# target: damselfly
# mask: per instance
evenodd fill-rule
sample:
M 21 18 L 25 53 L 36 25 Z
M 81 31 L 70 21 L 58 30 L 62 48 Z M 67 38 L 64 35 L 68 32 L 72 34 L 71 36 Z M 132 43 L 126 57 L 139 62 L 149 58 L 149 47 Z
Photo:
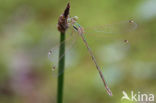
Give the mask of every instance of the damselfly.
M 73 16 L 75 17 L 69 17 L 68 19 L 68 23 L 71 28 L 72 28 L 72 35 L 70 36 L 76 36 L 74 35 L 73 34 L 73 32 L 75 32 L 80 36 L 83 41 L 83 42 L 87 48 L 88 51 L 96 67 L 103 82 L 107 92 L 110 96 L 112 96 L 112 92 L 111 91 L 107 85 L 107 84 L 102 73 L 100 68 L 96 61 L 95 56 L 94 56 L 92 51 L 87 42 L 84 35 L 84 30 L 82 26 L 77 22 L 78 18 L 77 16 Z M 126 21 L 118 23 L 113 25 L 103 26 L 96 28 L 95 29 L 96 32 L 112 33 L 128 32 L 136 29 L 137 28 L 137 24 L 132 20 L 128 20 L 130 21 Z M 57 48 L 52 48 L 48 54 L 50 58 L 51 55 L 55 56 L 54 52 L 57 52 L 55 51 L 56 49 Z M 56 64 L 52 66 L 52 70 L 55 71 L 57 71 L 54 69 L 58 68 L 56 66 Z M 65 55 L 63 54 L 59 59 L 58 61 Z M 128 43 L 128 40 L 124 40 L 125 43 Z M 70 44 L 74 44 L 75 40 L 72 40 L 74 41 L 74 42 Z M 69 47 L 69 48 L 70 49 L 72 46 Z M 60 75 L 59 73 L 58 76 Z M 66 42 L 65 40 L 64 42 Z

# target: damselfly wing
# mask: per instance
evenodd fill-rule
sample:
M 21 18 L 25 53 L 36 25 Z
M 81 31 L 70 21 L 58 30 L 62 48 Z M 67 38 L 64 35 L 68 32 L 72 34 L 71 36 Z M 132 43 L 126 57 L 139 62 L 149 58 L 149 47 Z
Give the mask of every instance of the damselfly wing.
M 59 47 L 61 44 L 59 43 L 54 46 L 50 49 L 48 53 L 48 57 L 50 60 L 50 64 L 52 72 L 52 76 L 56 77 L 61 75 L 64 71 L 63 71 L 60 73 L 58 73 L 58 63 L 66 54 L 66 56 L 68 55 L 69 57 L 72 51 L 72 49 L 75 44 L 77 40 L 78 36 L 74 30 L 74 29 L 71 28 L 73 27 L 69 27 L 69 28 L 66 34 L 66 40 L 60 43 L 65 43 L 66 47 L 65 50 L 65 54 L 62 54 L 59 58 Z M 66 57 L 65 59 L 67 59 Z
M 125 33 L 128 33 L 133 31 L 136 30 L 137 26 L 138 27 L 137 23 L 133 20 L 124 20 L 126 21 L 121 21 L 116 23 L 110 24 L 98 25 L 94 27 L 90 27 L 85 29 L 86 32 L 88 32 L 88 34 L 91 33 L 97 33 L 95 35 L 99 34 L 103 35 L 108 34 L 121 34 L 125 35 Z

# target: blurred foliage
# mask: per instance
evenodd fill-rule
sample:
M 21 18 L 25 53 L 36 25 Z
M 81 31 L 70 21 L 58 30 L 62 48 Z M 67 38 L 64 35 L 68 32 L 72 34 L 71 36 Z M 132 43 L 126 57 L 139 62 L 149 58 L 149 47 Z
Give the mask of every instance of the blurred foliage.
M 71 0 L 71 10 L 70 12 L 71 16 L 79 16 L 79 23 L 83 26 L 86 31 L 86 38 L 95 55 L 100 66 L 102 67 L 103 73 L 113 93 L 113 97 L 108 96 L 96 69 L 82 41 L 78 38 L 77 42 L 70 51 L 71 51 L 66 57 L 66 69 L 65 77 L 64 100 L 65 103 L 101 103 L 105 102 L 110 103 L 133 103 L 126 100 L 122 101 L 121 99 L 123 90 L 130 94 L 131 91 L 145 93 L 149 93 L 156 94 L 156 46 L 155 48 L 156 42 L 156 0 L 137 0 L 133 1 L 123 0 L 98 0 L 100 1 L 92 0 Z M 52 76 L 51 62 L 48 58 L 48 51 L 58 43 L 59 39 L 59 33 L 56 27 L 58 18 L 63 11 L 68 1 L 54 0 L 1 0 L 0 3 L 0 102 L 5 103 L 56 103 L 56 98 L 57 78 Z M 132 17 L 139 27 L 134 31 L 123 34 L 112 34 L 91 32 L 87 33 L 87 28 L 107 24 L 111 24 L 122 21 L 131 19 Z M 125 45 L 123 41 L 126 39 L 130 42 Z

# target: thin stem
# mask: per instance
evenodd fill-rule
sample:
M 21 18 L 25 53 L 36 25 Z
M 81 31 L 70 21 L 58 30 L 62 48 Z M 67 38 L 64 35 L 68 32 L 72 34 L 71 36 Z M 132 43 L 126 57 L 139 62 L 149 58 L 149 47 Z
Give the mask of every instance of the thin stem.
M 59 61 L 58 73 L 62 75 L 59 75 L 58 78 L 58 85 L 57 88 L 58 86 L 57 93 L 57 103 L 63 103 L 63 91 L 64 77 L 64 72 L 65 60 L 65 42 L 62 41 L 65 41 L 65 33 L 62 33 L 61 31 L 60 38 L 60 45 L 59 54 L 59 58 L 61 58 Z M 63 57 L 60 56 L 64 55 Z

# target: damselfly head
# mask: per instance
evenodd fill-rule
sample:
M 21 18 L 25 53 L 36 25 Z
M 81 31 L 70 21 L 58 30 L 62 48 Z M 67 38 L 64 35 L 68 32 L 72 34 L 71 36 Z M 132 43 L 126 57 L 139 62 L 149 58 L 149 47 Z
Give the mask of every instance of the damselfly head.
M 72 17 L 68 17 L 67 21 L 70 26 L 70 24 L 73 25 L 77 22 L 78 18 L 79 17 L 76 16 Z
M 78 16 L 74 16 L 73 19 L 74 20 L 76 21 L 80 18 Z

